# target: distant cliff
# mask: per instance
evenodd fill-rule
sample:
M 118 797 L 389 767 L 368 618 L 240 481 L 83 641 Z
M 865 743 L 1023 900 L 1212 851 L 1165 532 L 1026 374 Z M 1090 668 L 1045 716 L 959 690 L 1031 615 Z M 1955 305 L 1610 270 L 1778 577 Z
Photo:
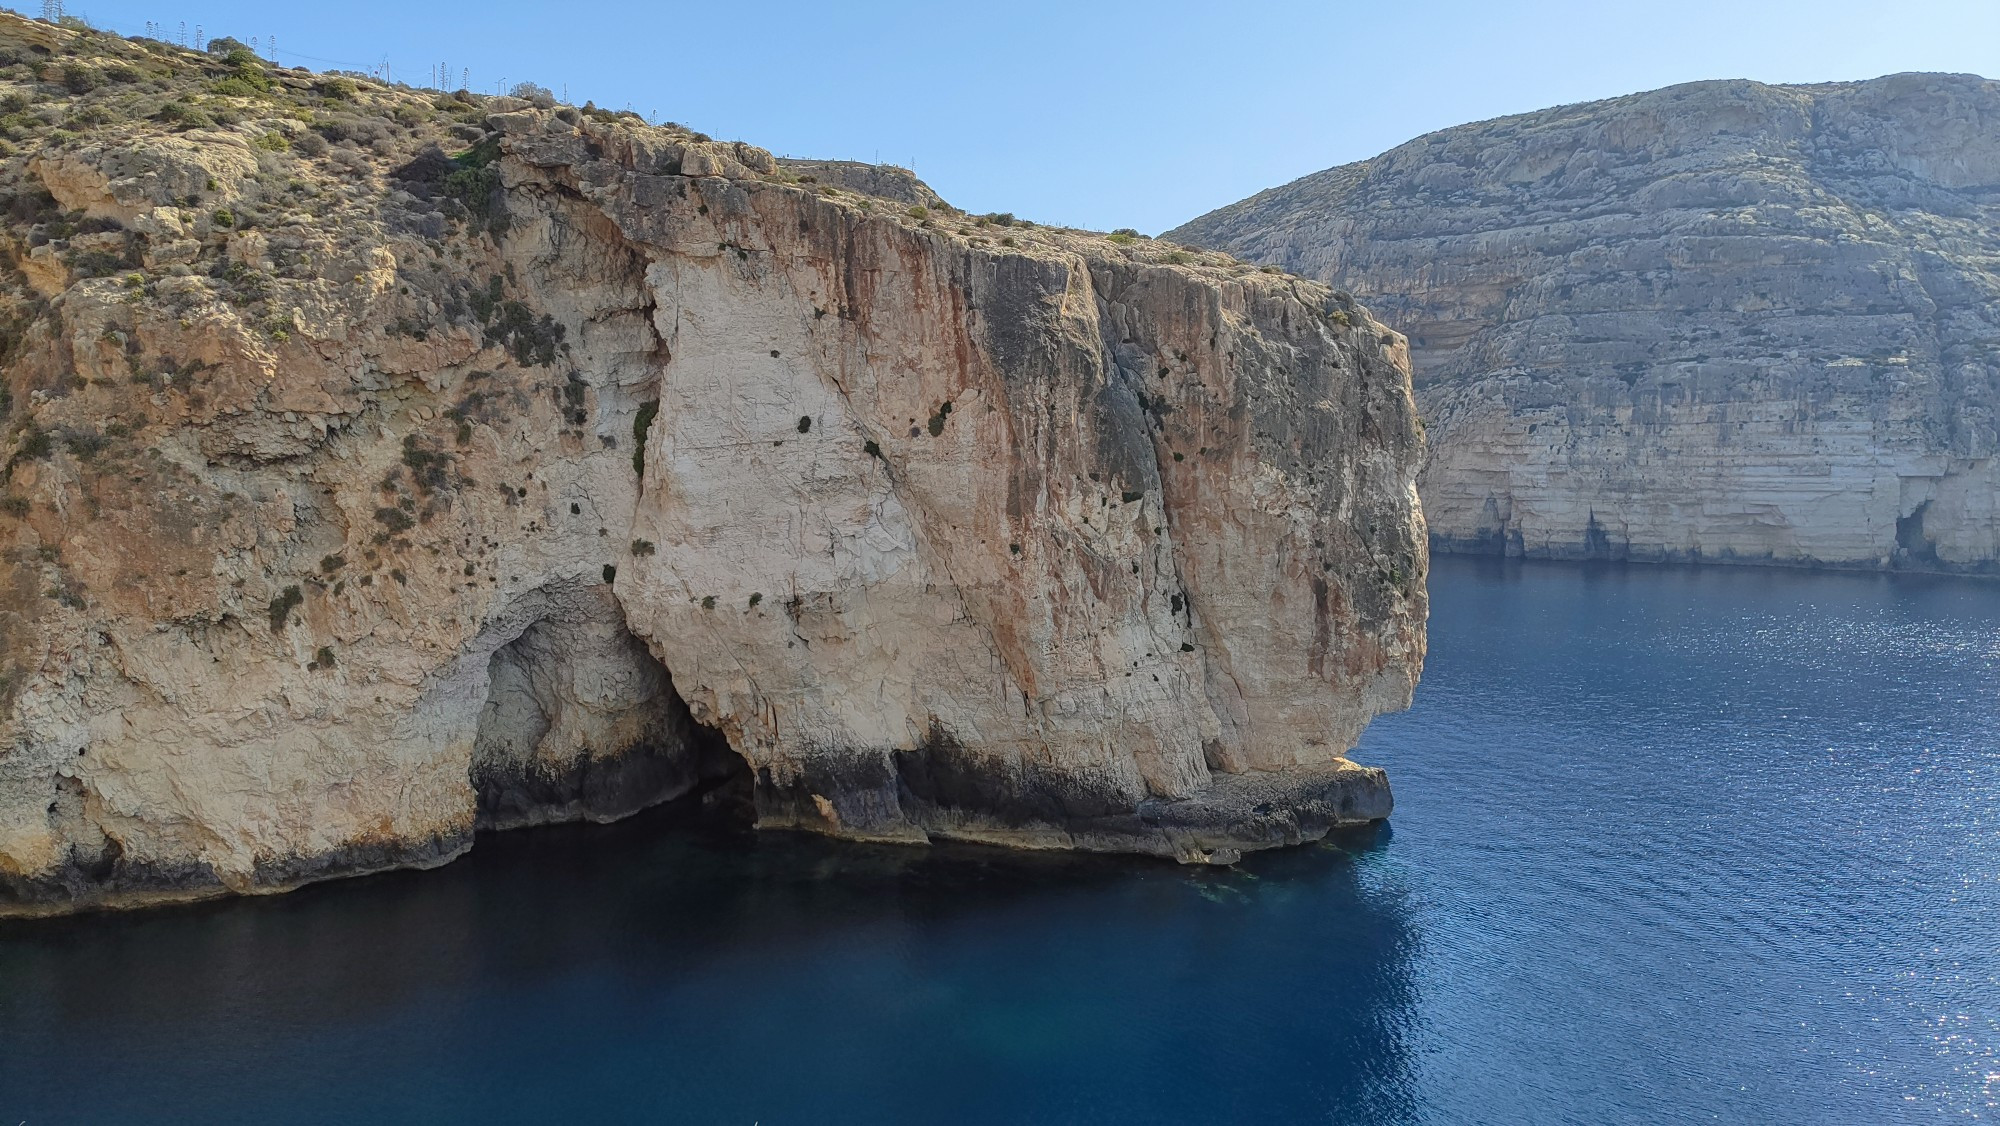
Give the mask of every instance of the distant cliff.
M 2000 84 L 1969 75 L 1902 74 L 1865 82 L 1804 86 L 1712 81 L 1453 128 L 1414 140 L 1373 160 L 1320 172 L 1204 216 L 1163 237 L 1280 265 L 1350 291 L 1409 338 L 1429 449 L 1420 487 L 1435 547 L 1533 556 L 1686 559 L 1989 571 L 2000 562 Z
M 1403 340 L 1326 287 L 1213 254 L 956 212 L 902 171 L 822 162 L 783 166 L 762 150 L 599 110 L 414 90 L 0 17 L 0 166 L 5 469 L 0 511 L 0 914 L 282 888 L 315 878 L 450 860 L 483 828 L 613 816 L 733 778 L 764 825 L 880 840 L 960 839 L 1220 860 L 1388 814 L 1385 776 L 1344 757 L 1372 715 L 1407 705 L 1424 653 L 1426 547 L 1414 489 L 1419 445 Z

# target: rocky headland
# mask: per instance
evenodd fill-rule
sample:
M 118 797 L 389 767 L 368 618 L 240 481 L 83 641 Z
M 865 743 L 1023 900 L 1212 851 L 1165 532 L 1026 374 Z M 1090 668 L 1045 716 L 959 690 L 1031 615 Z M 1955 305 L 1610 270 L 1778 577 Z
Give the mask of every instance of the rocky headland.
M 1344 757 L 1371 716 L 1407 705 L 1424 653 L 1426 542 L 1415 489 L 1419 443 L 1404 340 L 1332 290 L 1219 254 L 957 212 L 900 169 L 774 159 L 763 150 L 584 106 L 425 91 L 272 66 L 225 42 L 207 53 L 0 16 L 0 189 L 7 205 L 0 298 L 0 462 L 0 914 L 284 889 L 312 879 L 449 861 L 483 829 L 615 816 L 719 784 L 744 790 L 760 825 L 885 841 L 967 840 L 1217 861 L 1388 815 L 1386 778 Z
M 1419 487 L 1436 549 L 1551 557 L 1721 561 L 1980 572 L 2000 571 L 2000 83 L 1968 75 L 1902 74 L 1869 81 L 1806 86 L 1709 81 L 1446 129 L 1364 162 L 1332 168 L 1228 206 L 1162 236 L 1279 265 L 1350 291 L 1409 337 L 1428 449 Z

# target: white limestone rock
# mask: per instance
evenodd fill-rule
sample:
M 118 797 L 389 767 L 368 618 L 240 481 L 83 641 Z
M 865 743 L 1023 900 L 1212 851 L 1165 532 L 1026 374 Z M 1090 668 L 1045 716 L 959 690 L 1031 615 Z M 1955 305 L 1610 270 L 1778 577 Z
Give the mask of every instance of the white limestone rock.
M 1435 547 L 1534 556 L 1735 561 L 1992 572 L 2000 562 L 2000 84 L 1969 75 L 1901 74 L 1865 82 L 1802 86 L 1705 82 L 1468 125 L 1425 136 L 1372 160 L 1318 173 L 1212 213 L 1164 236 L 1282 265 L 1351 291 L 1410 338 L 1429 449 L 1420 485 Z
M 474 828 L 613 816 L 740 775 L 762 825 L 912 842 L 944 837 L 1221 860 L 1388 815 L 1385 776 L 1344 758 L 1370 716 L 1406 705 L 1423 657 L 1425 545 L 1414 485 L 1418 449 L 1403 341 L 1319 285 L 1089 234 L 916 219 L 879 201 L 794 183 L 761 151 L 621 119 L 509 105 L 491 197 L 449 194 L 452 162 L 406 150 L 372 158 L 279 156 L 289 178 L 318 177 L 311 221 L 203 233 L 195 272 L 63 279 L 5 370 L 20 415 L 0 530 L 0 914 L 283 889 L 311 879 L 448 860 L 472 845 Z M 128 228 L 143 255 L 155 230 L 195 235 L 138 214 Z

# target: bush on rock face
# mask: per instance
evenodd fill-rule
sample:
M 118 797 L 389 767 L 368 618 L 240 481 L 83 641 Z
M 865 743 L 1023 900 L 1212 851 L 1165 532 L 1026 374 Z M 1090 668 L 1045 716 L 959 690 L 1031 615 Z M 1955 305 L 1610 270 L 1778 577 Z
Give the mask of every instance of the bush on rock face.
M 257 98 L 272 92 L 272 84 L 260 59 L 246 48 L 237 48 L 226 53 L 222 59 L 230 68 L 230 73 L 211 84 L 210 90 L 215 94 L 234 97 Z
M 303 604 L 303 597 L 300 587 L 293 585 L 285 588 L 281 594 L 271 600 L 268 606 L 268 614 L 271 632 L 276 633 L 284 629 L 293 610 Z
M 438 184 L 443 194 L 460 205 L 471 219 L 475 230 L 483 227 L 498 236 L 506 231 L 506 215 L 501 190 L 500 171 L 498 167 L 499 149 L 497 138 L 488 138 L 449 159 L 449 169 Z
M 61 75 L 63 87 L 72 94 L 81 94 L 90 92 L 100 85 L 102 80 L 98 71 L 94 68 L 78 63 L 66 63 L 62 69 Z
M 212 127 L 215 123 L 213 117 L 204 111 L 185 102 L 174 100 L 164 104 L 155 115 L 157 120 L 174 124 L 184 129 L 192 129 Z
M 551 108 L 557 103 L 553 93 L 549 88 L 530 82 L 522 82 L 514 85 L 509 91 L 512 96 L 526 100 L 541 108 Z

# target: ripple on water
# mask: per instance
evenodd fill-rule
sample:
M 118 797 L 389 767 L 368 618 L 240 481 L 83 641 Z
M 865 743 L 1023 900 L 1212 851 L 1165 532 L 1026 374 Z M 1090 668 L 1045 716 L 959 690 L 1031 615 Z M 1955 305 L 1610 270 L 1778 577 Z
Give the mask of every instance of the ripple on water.
M 328 885 L 277 899 L 0 928 L 0 1115 L 36 1122 L 539 1122 L 591 1119 L 709 1122 L 1626 1122 L 1918 1123 L 2000 1116 L 2000 585 L 1732 569 L 1529 566 L 1441 558 L 1434 569 L 1431 660 L 1413 710 L 1371 726 L 1357 757 L 1389 767 L 1398 799 L 1393 826 L 1215 871 L 1114 859 L 843 846 L 780 834 L 751 836 L 661 813 L 611 827 L 501 835 L 448 869 Z

